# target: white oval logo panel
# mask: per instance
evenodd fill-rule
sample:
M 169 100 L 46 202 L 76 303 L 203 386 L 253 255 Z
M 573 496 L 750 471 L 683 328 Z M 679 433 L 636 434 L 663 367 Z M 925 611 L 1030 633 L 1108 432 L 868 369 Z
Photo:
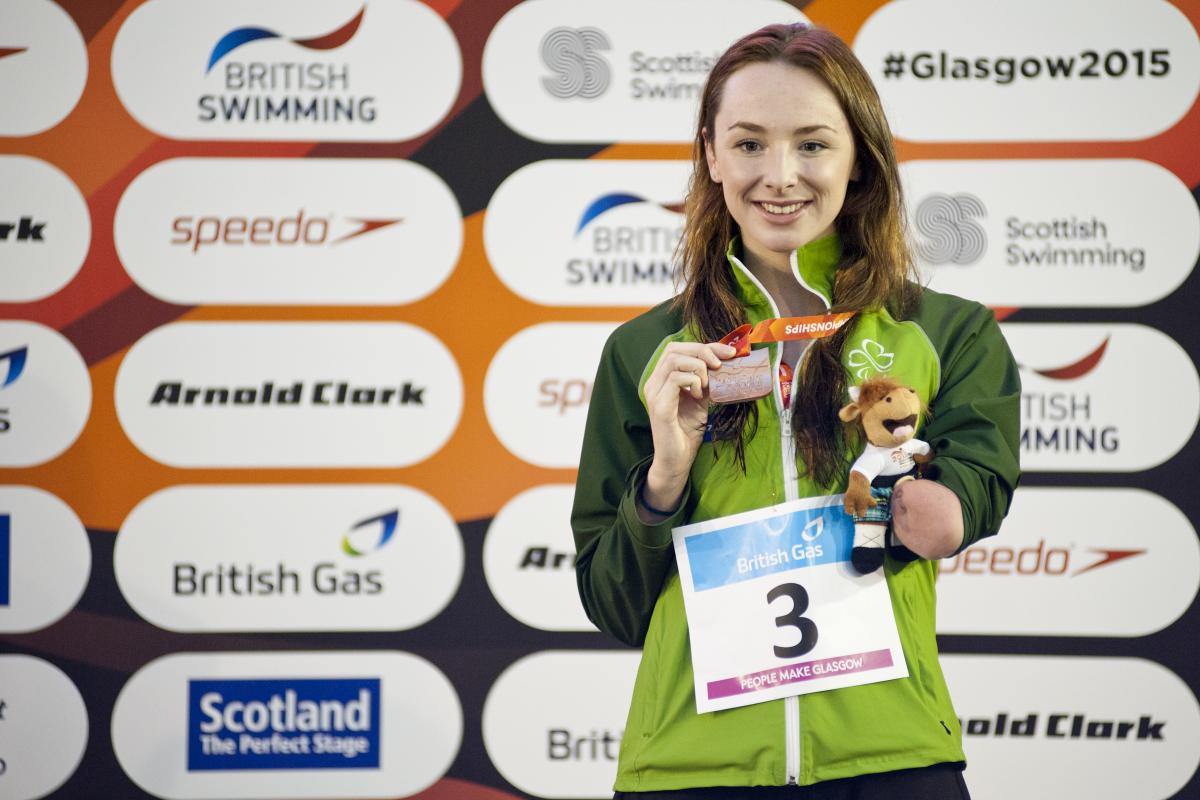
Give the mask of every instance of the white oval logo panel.
M 161 627 L 178 631 L 358 631 L 412 629 L 430 620 L 444 608 L 459 587 L 463 566 L 463 548 L 458 528 L 444 508 L 424 492 L 402 486 L 311 485 L 307 486 L 182 486 L 159 491 L 140 503 L 128 516 L 115 542 L 114 565 L 117 581 L 127 601 L 143 617 Z
M 853 46 L 878 90 L 895 136 L 914 141 L 1044 141 L 1145 139 L 1173 127 L 1193 105 L 1200 85 L 1200 39 L 1185 15 L 1167 2 L 1144 0 L 1129 14 L 1123 5 L 1082 0 L 1015 0 L 1001 4 L 949 2 L 945 0 L 908 0 L 882 6 L 862 25 Z
M 578 462 L 595 371 L 605 342 L 617 323 L 576 323 L 540 323 L 518 332 L 500 348 L 487 370 L 484 386 L 485 408 L 490 425 L 503 445 L 516 456 L 533 465 L 550 468 L 575 468 Z
M 86 46 L 78 27 L 67 12 L 51 0 L 6 0 L 3 30 L 0 34 L 0 86 L 4 87 L 4 102 L 0 104 L 0 136 L 29 136 L 41 133 L 55 126 L 71 112 L 82 95 L 88 72 L 88 56 Z
M 0 271 L 5 279 L 0 282 L 0 302 L 30 302 L 53 294 L 70 282 L 83 265 L 90 243 L 91 227 L 88 206 L 74 183 L 60 170 L 44 161 L 24 156 L 0 156 L 0 186 L 11 187 L 11 191 L 0 193 Z M 5 62 L 0 58 L 0 74 Z
M 121 767 L 141 789 L 163 798 L 334 798 L 353 797 L 388 798 L 415 794 L 438 780 L 452 763 L 462 740 L 462 710 L 453 686 L 435 666 L 412 654 L 386 651 L 339 652 L 178 654 L 159 658 L 133 674 L 117 698 L 112 717 L 112 744 Z
M 90 414 L 92 395 L 90 375 L 82 357 L 71 343 L 57 331 L 38 323 L 23 321 L 0 321 L 0 467 L 36 466 L 57 457 L 78 438 Z
M 24 633 L 47 627 L 61 618 L 75 606 L 86 587 L 91 572 L 91 550 L 86 532 L 76 513 L 56 496 L 39 488 L 24 486 L 0 486 L 0 633 Z
M 0 690 L 3 702 L 3 714 L 0 718 L 0 785 L 7 800 L 33 800 L 47 796 L 61 786 L 75 771 L 83 757 L 88 738 L 89 724 L 86 706 L 75 684 L 57 667 L 39 658 L 16 654 L 0 656 Z
M 1012 508 L 998 536 L 988 538 L 940 564 L 938 629 L 939 633 L 975 635 L 1140 636 L 1159 631 L 1176 621 L 1192 604 L 1200 587 L 1200 549 L 1194 527 L 1176 506 L 1156 494 L 1138 489 L 1020 488 L 1014 496 Z
M 443 283 L 457 263 L 463 239 L 461 211 L 448 187 L 434 173 L 417 163 L 391 159 L 212 159 L 182 158 L 157 163 L 136 177 L 120 200 L 115 217 L 115 241 L 123 266 L 143 289 L 162 300 L 180 304 L 255 304 L 372 305 L 409 303 L 427 296 Z
M 1200 253 L 1200 213 L 1190 190 L 1172 172 L 1145 160 L 917 161 L 900 166 L 910 204 L 913 251 L 933 289 L 971 297 L 992 306 L 1125 307 L 1149 304 L 1170 294 L 1188 277 Z
M 1189 781 L 1200 763 L 1200 708 L 1191 689 L 1170 670 L 1152 661 L 1130 658 L 1044 657 L 945 655 L 940 659 L 962 726 L 971 796 L 980 800 L 1060 800 L 1064 798 L 1170 798 Z
M 483 743 L 494 766 L 507 781 L 528 794 L 546 798 L 610 798 L 616 774 L 617 759 L 641 652 L 583 651 L 547 651 L 527 656 L 514 663 L 496 680 L 483 706 L 482 719 Z
M 487 531 L 483 552 L 484 571 L 488 584 L 500 605 L 514 618 L 531 627 L 552 631 L 596 631 L 595 627 L 587 618 L 579 597 L 574 569 L 576 554 L 570 519 L 575 487 L 563 484 L 534 487 L 512 498 L 496 515 Z
M 456 38 L 439 14 L 416 0 L 368 3 L 357 0 L 339 0 L 303 5 L 286 0 L 246 0 L 242 2 L 198 5 L 187 0 L 154 0 L 135 9 L 124 22 L 113 43 L 112 74 L 117 94 L 134 119 L 162 136 L 183 139 L 374 141 L 412 139 L 432 129 L 449 111 L 461 87 L 462 61 Z
M 1053 324 L 1011 323 L 1001 326 L 1021 371 L 1021 460 L 1023 470 L 1080 472 L 1141 470 L 1160 464 L 1174 456 L 1189 440 L 1200 417 L 1200 379 L 1188 354 L 1170 337 L 1150 327 L 1132 324 Z
M 462 410 L 463 386 L 456 362 L 441 341 L 422 329 L 403 323 L 335 323 L 177 322 L 153 330 L 130 348 L 118 371 L 115 393 L 119 421 L 135 445 L 154 460 L 179 467 L 296 467 L 409 466 L 436 453 L 454 432 Z
M 634 0 L 561 0 L 518 4 L 496 24 L 483 50 L 483 84 L 490 103 L 505 124 L 532 140 L 555 142 L 634 141 L 651 142 L 686 142 L 693 139 L 700 96 L 709 71 L 722 52 L 736 39 L 767 24 L 806 21 L 795 8 L 779 0 L 741 0 L 736 4 L 712 0 L 657 0 L 651 4 Z
M 484 220 L 484 237 L 489 260 L 498 276 L 515 293 L 532 302 L 557 306 L 652 306 L 673 296 L 674 251 L 683 227 L 682 208 L 692 165 L 683 161 L 581 161 L 553 160 L 531 163 L 511 175 L 500 185 L 490 202 Z

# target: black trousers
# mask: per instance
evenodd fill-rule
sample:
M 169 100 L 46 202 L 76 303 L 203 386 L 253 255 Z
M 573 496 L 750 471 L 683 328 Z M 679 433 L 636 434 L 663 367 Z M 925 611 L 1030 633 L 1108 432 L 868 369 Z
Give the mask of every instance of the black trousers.
M 660 792 L 616 792 L 613 800 L 971 800 L 962 775 L 964 765 L 960 763 L 949 764 L 871 774 L 823 782 L 809 786 L 757 787 L 716 787 L 676 790 Z

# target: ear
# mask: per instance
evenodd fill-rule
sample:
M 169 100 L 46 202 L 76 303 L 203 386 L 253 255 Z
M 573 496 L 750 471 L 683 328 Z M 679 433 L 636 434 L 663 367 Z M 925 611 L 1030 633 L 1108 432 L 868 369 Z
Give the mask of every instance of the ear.
M 839 410 L 838 415 L 843 422 L 849 422 L 859 417 L 860 409 L 857 402 L 852 402 Z
M 708 134 L 707 128 L 702 128 L 701 133 L 704 143 L 705 155 L 711 180 L 715 183 L 720 184 L 722 180 L 720 174 L 719 168 L 716 160 L 712 142 Z

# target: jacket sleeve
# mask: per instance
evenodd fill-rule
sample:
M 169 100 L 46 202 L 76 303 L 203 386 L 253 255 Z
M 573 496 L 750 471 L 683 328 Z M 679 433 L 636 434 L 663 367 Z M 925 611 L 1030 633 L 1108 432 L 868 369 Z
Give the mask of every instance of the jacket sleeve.
M 940 325 L 943 343 L 940 347 L 942 376 L 940 388 L 931 405 L 931 415 L 923 437 L 932 445 L 936 457 L 924 475 L 954 490 L 962 507 L 964 538 L 960 550 L 998 531 L 1019 481 L 1020 378 L 1018 368 L 992 312 L 981 304 L 961 302 L 957 309 L 943 315 Z
M 652 526 L 641 522 L 636 509 L 636 494 L 647 473 L 653 454 L 649 420 L 638 393 L 642 370 L 653 351 L 623 358 L 616 343 L 620 330 L 607 341 L 596 376 L 589 406 L 571 519 L 577 552 L 576 573 L 581 602 L 590 620 L 601 630 L 630 645 L 639 646 L 644 641 L 652 613 L 664 581 L 674 564 L 671 529 L 687 521 L 691 504 L 689 481 L 676 514 Z

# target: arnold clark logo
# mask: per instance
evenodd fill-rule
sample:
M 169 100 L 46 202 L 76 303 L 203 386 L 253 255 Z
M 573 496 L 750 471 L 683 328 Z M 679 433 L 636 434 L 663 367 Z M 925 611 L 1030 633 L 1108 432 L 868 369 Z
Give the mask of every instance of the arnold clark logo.
M 166 301 L 183 304 L 220 303 L 244 304 L 369 305 L 410 303 L 429 295 L 446 280 L 458 260 L 463 238 L 461 212 L 450 189 L 430 170 L 412 162 L 390 159 L 212 159 L 180 158 L 157 163 L 136 177 L 118 203 L 114 235 L 119 256 L 133 279 L 147 292 Z
M 1140 306 L 1159 300 L 1180 287 L 1200 255 L 1200 212 L 1189 188 L 1171 172 L 1146 160 L 912 161 L 900 167 L 907 196 L 913 199 L 914 252 L 934 289 L 974 297 L 992 306 Z M 1043 192 L 1013 191 L 1017 186 L 1044 186 Z
M 421 328 L 403 323 L 200 323 L 179 322 L 156 329 L 134 344 L 122 363 L 115 382 L 118 419 L 135 444 L 154 459 L 177 466 L 404 466 L 427 459 L 451 437 L 461 413 L 463 388 L 457 364 L 442 342 Z
M 458 699 L 446 677 L 427 661 L 405 652 L 367 652 L 178 654 L 155 660 L 132 676 L 115 701 L 112 725 L 113 748 L 123 769 L 142 789 L 163 798 L 394 797 L 418 793 L 442 776 L 460 747 L 463 717 Z
M 518 295 L 533 302 L 559 306 L 651 306 L 669 298 L 674 293 L 674 251 L 682 230 L 682 205 L 691 164 L 681 161 L 582 161 L 550 160 L 529 164 L 509 176 L 494 193 L 484 219 L 484 239 L 490 263 L 503 282 Z
M 59 620 L 75 606 L 88 581 L 91 569 L 91 551 L 86 532 L 74 511 L 55 495 L 38 488 L 27 486 L 0 486 L 0 633 L 25 633 L 42 629 Z
M 484 384 L 485 411 L 493 431 L 508 450 L 526 462 L 546 468 L 573 468 L 577 466 L 594 374 L 592 365 L 598 363 L 605 342 L 617 323 L 570 323 L 534 324 L 519 332 L 502 345 L 488 366 Z
M 860 27 L 853 47 L 879 91 L 895 136 L 912 141 L 1046 141 L 1146 139 L 1169 129 L 1188 112 L 1200 87 L 1200 38 L 1185 14 L 1170 3 L 1154 0 L 1139 3 L 1135 14 L 1097 13 L 1097 5 L 1087 0 L 1062 0 L 1049 4 L 1032 0 L 980 5 L 919 0 L 882 6 Z M 1035 19 L 1039 35 L 1031 38 L 1029 21 Z
M 0 787 L 6 800 L 33 800 L 50 796 L 70 778 L 82 760 L 89 736 L 89 726 L 86 706 L 75 684 L 57 667 L 39 658 L 25 655 L 0 654 Z
M 433 128 L 451 108 L 461 83 L 462 63 L 457 41 L 440 15 L 416 0 L 340 0 L 312 5 L 276 0 L 207 4 L 202 8 L 183 0 L 154 0 L 135 9 L 122 26 L 113 45 L 112 67 L 114 84 L 123 103 L 140 123 L 161 134 L 173 138 L 370 141 L 411 139 Z
M 503 777 L 522 791 L 541 798 L 596 798 L 610 796 L 616 773 L 617 757 L 640 655 L 632 652 L 544 651 L 518 660 L 495 680 L 482 710 L 482 733 L 488 756 Z
M 1155 494 L 1140 489 L 1020 488 L 999 536 L 987 539 L 939 564 L 938 633 L 977 635 L 1144 636 L 1161 630 L 1176 622 L 1190 608 L 1200 589 L 1200 549 L 1193 525 L 1175 505 Z M 1022 597 L 1021 603 L 1007 602 L 1012 597 Z
M 623 141 L 676 142 L 691 140 L 699 98 L 708 74 L 719 55 L 740 34 L 769 23 L 806 21 L 792 5 L 776 0 L 743 0 L 735 5 L 715 0 L 657 0 L 653 4 L 629 0 L 557 0 L 518 4 L 496 24 L 483 50 L 483 79 L 486 95 L 502 121 L 526 137 L 540 141 L 563 142 Z
M 1022 371 L 1020 448 L 1023 468 L 1035 471 L 1135 471 L 1155 466 L 1173 457 L 1190 438 L 1200 416 L 1200 379 L 1189 356 L 1172 338 L 1150 327 L 1133 324 L 1055 324 L 1007 323 L 1000 326 Z
M 970 771 L 972 792 L 984 798 L 1073 798 L 1078 797 L 1171 798 L 1190 781 L 1200 763 L 1200 707 L 1191 689 L 1169 669 L 1145 659 L 1116 658 L 946 655 L 940 660 L 954 701 Z
M 430 620 L 448 604 L 460 584 L 464 551 L 456 523 L 439 503 L 424 492 L 404 486 L 372 485 L 302 486 L 179 486 L 159 491 L 140 503 L 123 523 L 114 548 L 114 570 L 123 595 L 140 615 L 160 627 L 179 631 L 398 630 L 416 627 Z
M 574 486 L 554 484 L 531 488 L 512 498 L 496 515 L 489 527 L 484 541 L 483 558 L 484 571 L 490 589 L 502 607 L 518 621 L 535 628 L 554 631 L 595 631 L 595 627 L 588 619 L 581 604 L 575 577 L 576 552 L 570 527 L 570 518 Z
M 90 243 L 91 227 L 88 208 L 76 185 L 58 168 L 41 160 L 25 156 L 0 156 L 0 186 L 14 187 L 14 191 L 0 193 L 0 287 L 0 301 L 29 302 L 49 296 L 70 282 L 82 266 Z
M 0 466 L 32 466 L 51 460 L 69 447 L 81 433 L 91 409 L 91 382 L 87 367 L 73 345 L 57 331 L 37 323 L 22 321 L 0 321 Z
M 29 136 L 41 133 L 57 125 L 72 111 L 82 94 L 88 73 L 88 57 L 85 43 L 79 29 L 68 13 L 51 0 L 7 0 L 4 5 L 4 20 L 0 35 L 0 84 L 3 88 L 4 101 L 0 106 L 0 136 Z

